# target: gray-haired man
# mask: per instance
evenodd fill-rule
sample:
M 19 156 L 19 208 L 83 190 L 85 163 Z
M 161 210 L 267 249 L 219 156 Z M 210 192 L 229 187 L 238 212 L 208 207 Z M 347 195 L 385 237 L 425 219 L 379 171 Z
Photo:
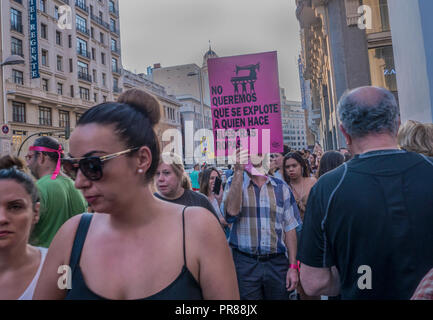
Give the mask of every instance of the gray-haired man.
M 342 131 L 349 149 L 354 158 L 340 167 L 323 176 L 311 190 L 306 211 L 298 258 L 301 262 L 301 282 L 308 295 L 341 295 L 342 299 L 409 299 L 420 281 L 433 265 L 433 159 L 414 153 L 399 150 L 397 146 L 397 133 L 400 123 L 398 107 L 393 94 L 383 88 L 363 87 L 346 93 L 341 99 L 338 108 Z

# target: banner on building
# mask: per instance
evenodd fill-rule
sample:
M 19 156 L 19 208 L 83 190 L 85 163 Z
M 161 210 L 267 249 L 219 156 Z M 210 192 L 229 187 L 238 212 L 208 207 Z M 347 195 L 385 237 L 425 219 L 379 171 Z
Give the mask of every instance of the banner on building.
M 31 71 L 31 79 L 40 78 L 39 69 L 39 53 L 38 49 L 37 16 L 37 0 L 29 0 L 29 30 L 30 52 L 30 63 Z
M 283 152 L 283 143 L 278 70 L 277 51 L 220 58 L 208 59 L 208 67 L 215 151 L 216 157 L 231 155 L 238 146 L 248 150 L 250 154 L 261 154 L 279 152 Z

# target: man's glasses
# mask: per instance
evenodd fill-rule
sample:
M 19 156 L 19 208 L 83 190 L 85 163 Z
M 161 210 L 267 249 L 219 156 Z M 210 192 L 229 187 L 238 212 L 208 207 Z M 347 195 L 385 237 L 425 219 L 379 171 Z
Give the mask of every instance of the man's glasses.
M 140 147 L 134 148 L 112 154 L 99 157 L 95 156 L 80 158 L 68 158 L 62 159 L 62 164 L 65 171 L 72 173 L 76 176 L 79 168 L 85 177 L 92 181 L 96 181 L 101 179 L 103 175 L 103 166 L 104 162 L 139 149 Z

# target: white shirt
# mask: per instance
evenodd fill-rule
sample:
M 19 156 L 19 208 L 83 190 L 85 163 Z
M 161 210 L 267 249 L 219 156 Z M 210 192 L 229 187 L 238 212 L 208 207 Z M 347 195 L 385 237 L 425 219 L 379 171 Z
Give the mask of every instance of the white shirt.
M 36 273 L 32 281 L 21 296 L 17 299 L 20 300 L 32 300 L 36 285 L 38 281 L 42 267 L 44 263 L 48 249 L 47 248 L 37 247 L 39 250 L 41 254 L 41 259 L 40 264 Z

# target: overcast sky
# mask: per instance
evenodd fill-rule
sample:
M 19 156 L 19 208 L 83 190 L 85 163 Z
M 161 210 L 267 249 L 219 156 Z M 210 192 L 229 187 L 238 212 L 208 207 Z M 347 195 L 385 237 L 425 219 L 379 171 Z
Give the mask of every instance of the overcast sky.
M 300 51 L 299 26 L 295 14 L 295 0 L 134 0 L 119 0 L 120 21 L 122 48 L 122 60 L 124 68 L 140 73 L 146 72 L 146 68 L 160 62 L 163 67 L 193 63 L 201 66 L 204 54 L 208 49 L 210 39 L 212 48 L 220 57 L 227 56 L 270 51 L 278 51 L 278 57 L 280 86 L 286 89 L 286 95 L 289 100 L 300 100 L 299 77 L 297 65 L 297 58 Z

